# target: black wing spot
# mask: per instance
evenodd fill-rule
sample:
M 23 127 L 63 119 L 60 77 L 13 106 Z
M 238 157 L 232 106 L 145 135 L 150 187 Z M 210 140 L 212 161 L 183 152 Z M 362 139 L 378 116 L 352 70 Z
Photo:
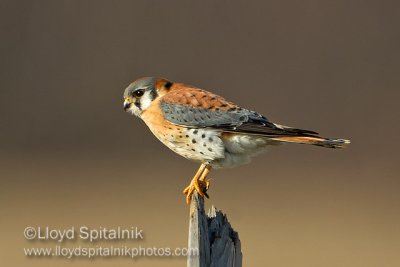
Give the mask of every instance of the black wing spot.
M 192 139 L 192 143 L 195 144 L 196 142 L 196 140 L 194 139 Z

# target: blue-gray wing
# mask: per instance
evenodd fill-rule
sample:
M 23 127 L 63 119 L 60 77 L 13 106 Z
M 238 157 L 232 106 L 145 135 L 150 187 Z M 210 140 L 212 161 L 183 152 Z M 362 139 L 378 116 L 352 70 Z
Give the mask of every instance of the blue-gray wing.
M 208 109 L 200 107 L 195 107 L 167 102 L 161 101 L 160 107 L 166 119 L 174 124 L 192 128 L 210 128 L 221 131 L 243 133 L 267 136 L 269 137 L 284 136 L 293 136 L 304 135 L 314 136 L 318 133 L 311 131 L 298 129 L 277 125 L 271 122 L 265 117 L 255 112 L 246 109 L 238 108 L 230 110 L 222 110 Z

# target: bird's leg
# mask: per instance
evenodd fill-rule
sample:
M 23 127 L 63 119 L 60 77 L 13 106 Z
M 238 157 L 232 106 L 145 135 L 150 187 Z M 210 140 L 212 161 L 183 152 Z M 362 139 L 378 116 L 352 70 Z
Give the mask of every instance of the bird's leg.
M 199 181 L 203 186 L 204 184 L 203 188 L 204 188 L 203 192 L 206 197 L 209 198 L 209 197 L 206 192 L 208 189 L 210 184 L 210 180 L 206 180 L 206 179 L 208 175 L 211 170 L 211 166 L 210 165 L 206 165 L 206 166 L 199 179 Z
M 184 189 L 183 193 L 186 194 L 186 201 L 189 205 L 190 204 L 191 198 L 194 191 L 196 190 L 200 196 L 204 197 L 204 196 L 208 197 L 206 190 L 208 189 L 209 185 L 209 181 L 205 181 L 205 179 L 209 172 L 211 168 L 212 167 L 208 165 L 203 163 L 200 167 L 189 185 Z
M 200 187 L 198 183 L 198 181 L 202 174 L 206 166 L 205 164 L 201 164 L 201 165 L 193 178 L 189 186 L 186 187 L 183 192 L 184 194 L 188 194 L 189 191 L 194 191 L 192 190 L 196 189 L 196 191 L 201 191 Z

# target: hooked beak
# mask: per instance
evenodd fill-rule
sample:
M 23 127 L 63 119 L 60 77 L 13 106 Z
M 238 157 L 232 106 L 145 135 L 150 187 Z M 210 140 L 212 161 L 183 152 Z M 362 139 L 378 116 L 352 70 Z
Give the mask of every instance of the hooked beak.
M 131 100 L 130 102 L 129 99 L 125 99 L 124 103 L 123 104 L 124 111 L 126 111 L 130 108 L 131 104 Z

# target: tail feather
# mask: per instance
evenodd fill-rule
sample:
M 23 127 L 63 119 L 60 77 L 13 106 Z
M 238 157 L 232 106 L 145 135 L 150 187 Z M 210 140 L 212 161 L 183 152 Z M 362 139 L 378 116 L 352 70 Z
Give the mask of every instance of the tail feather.
M 272 139 L 275 140 L 286 142 L 302 144 L 312 144 L 310 145 L 320 146 L 328 148 L 343 148 L 350 144 L 350 140 L 342 139 L 324 138 L 320 137 L 304 136 L 283 136 L 279 137 L 276 137 Z

